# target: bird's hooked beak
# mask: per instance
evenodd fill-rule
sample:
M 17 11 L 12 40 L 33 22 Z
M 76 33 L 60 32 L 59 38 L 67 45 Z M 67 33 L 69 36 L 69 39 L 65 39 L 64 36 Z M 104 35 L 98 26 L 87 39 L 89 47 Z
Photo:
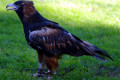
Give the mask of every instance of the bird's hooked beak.
M 6 6 L 7 11 L 8 10 L 18 10 L 19 7 L 17 6 L 13 3 L 9 4 Z M 8 9 L 8 7 L 9 7 L 9 8 Z

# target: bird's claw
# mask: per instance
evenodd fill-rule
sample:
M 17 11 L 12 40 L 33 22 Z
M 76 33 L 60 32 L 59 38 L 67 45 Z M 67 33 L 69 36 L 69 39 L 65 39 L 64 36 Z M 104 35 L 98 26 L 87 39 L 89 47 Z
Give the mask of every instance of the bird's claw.
M 31 76 L 36 77 L 45 77 L 47 75 L 43 74 L 35 73 L 36 74 L 31 74 Z

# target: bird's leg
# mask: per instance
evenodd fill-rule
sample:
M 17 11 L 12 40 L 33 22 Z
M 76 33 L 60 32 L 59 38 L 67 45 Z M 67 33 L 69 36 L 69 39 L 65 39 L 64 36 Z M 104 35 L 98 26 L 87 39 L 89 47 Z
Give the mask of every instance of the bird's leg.
M 57 70 L 59 65 L 58 64 L 58 59 L 56 57 L 48 58 L 50 57 L 45 57 L 45 60 L 46 66 L 48 70 L 47 74 L 50 75 L 56 74 L 56 70 Z
M 45 65 L 44 58 L 44 56 L 42 54 L 38 53 L 38 64 L 39 66 L 38 71 L 35 75 L 34 73 L 33 76 L 39 76 L 37 77 L 42 76 L 43 76 L 43 69 Z
M 53 77 L 50 76 L 56 74 L 56 71 L 59 65 L 58 64 L 58 59 L 56 57 L 48 58 L 50 57 L 45 57 L 46 66 L 48 70 L 47 74 L 46 72 L 47 76 L 47 79 L 49 80 Z
M 45 66 L 45 60 L 44 55 L 42 55 L 38 53 L 38 66 L 39 64 L 38 72 L 39 74 L 43 74 L 43 69 Z

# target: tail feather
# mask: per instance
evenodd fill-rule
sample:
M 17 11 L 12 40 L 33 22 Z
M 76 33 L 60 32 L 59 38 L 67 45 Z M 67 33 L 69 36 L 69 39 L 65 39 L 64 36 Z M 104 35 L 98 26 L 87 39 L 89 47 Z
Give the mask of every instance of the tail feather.
M 102 60 L 106 61 L 106 59 L 96 54 L 94 54 L 94 57 L 99 59 Z
M 103 50 L 99 49 L 100 48 L 94 47 L 96 48 L 95 51 L 97 54 L 105 56 L 109 58 L 114 61 L 110 56 L 108 53 Z
M 83 41 L 82 46 L 83 44 L 83 48 L 88 54 L 86 55 L 90 55 L 95 57 L 101 60 L 107 61 L 106 60 L 103 56 L 107 57 L 114 61 L 110 56 L 108 53 L 103 50 L 102 50 L 91 44 L 85 41 Z

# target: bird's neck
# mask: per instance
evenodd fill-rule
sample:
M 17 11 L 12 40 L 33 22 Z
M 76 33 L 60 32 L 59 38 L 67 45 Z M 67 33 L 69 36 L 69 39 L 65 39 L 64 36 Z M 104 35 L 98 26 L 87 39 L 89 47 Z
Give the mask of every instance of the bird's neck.
M 29 34 L 29 28 L 30 24 L 32 24 L 44 22 L 48 21 L 48 20 L 44 18 L 44 17 L 40 15 L 34 7 L 33 5 L 33 7 L 30 7 L 26 8 L 28 7 L 25 8 L 24 6 L 23 11 L 16 11 L 16 12 L 18 15 L 23 25 L 24 29 L 25 36 L 28 42 Z
M 27 7 L 23 7 L 22 10 L 16 11 L 16 13 L 17 13 L 19 17 L 23 24 L 24 23 L 29 23 L 27 24 L 37 23 L 49 21 L 50 20 L 45 19 L 42 15 L 40 15 L 36 9 L 35 10 L 34 6 L 25 6 Z

